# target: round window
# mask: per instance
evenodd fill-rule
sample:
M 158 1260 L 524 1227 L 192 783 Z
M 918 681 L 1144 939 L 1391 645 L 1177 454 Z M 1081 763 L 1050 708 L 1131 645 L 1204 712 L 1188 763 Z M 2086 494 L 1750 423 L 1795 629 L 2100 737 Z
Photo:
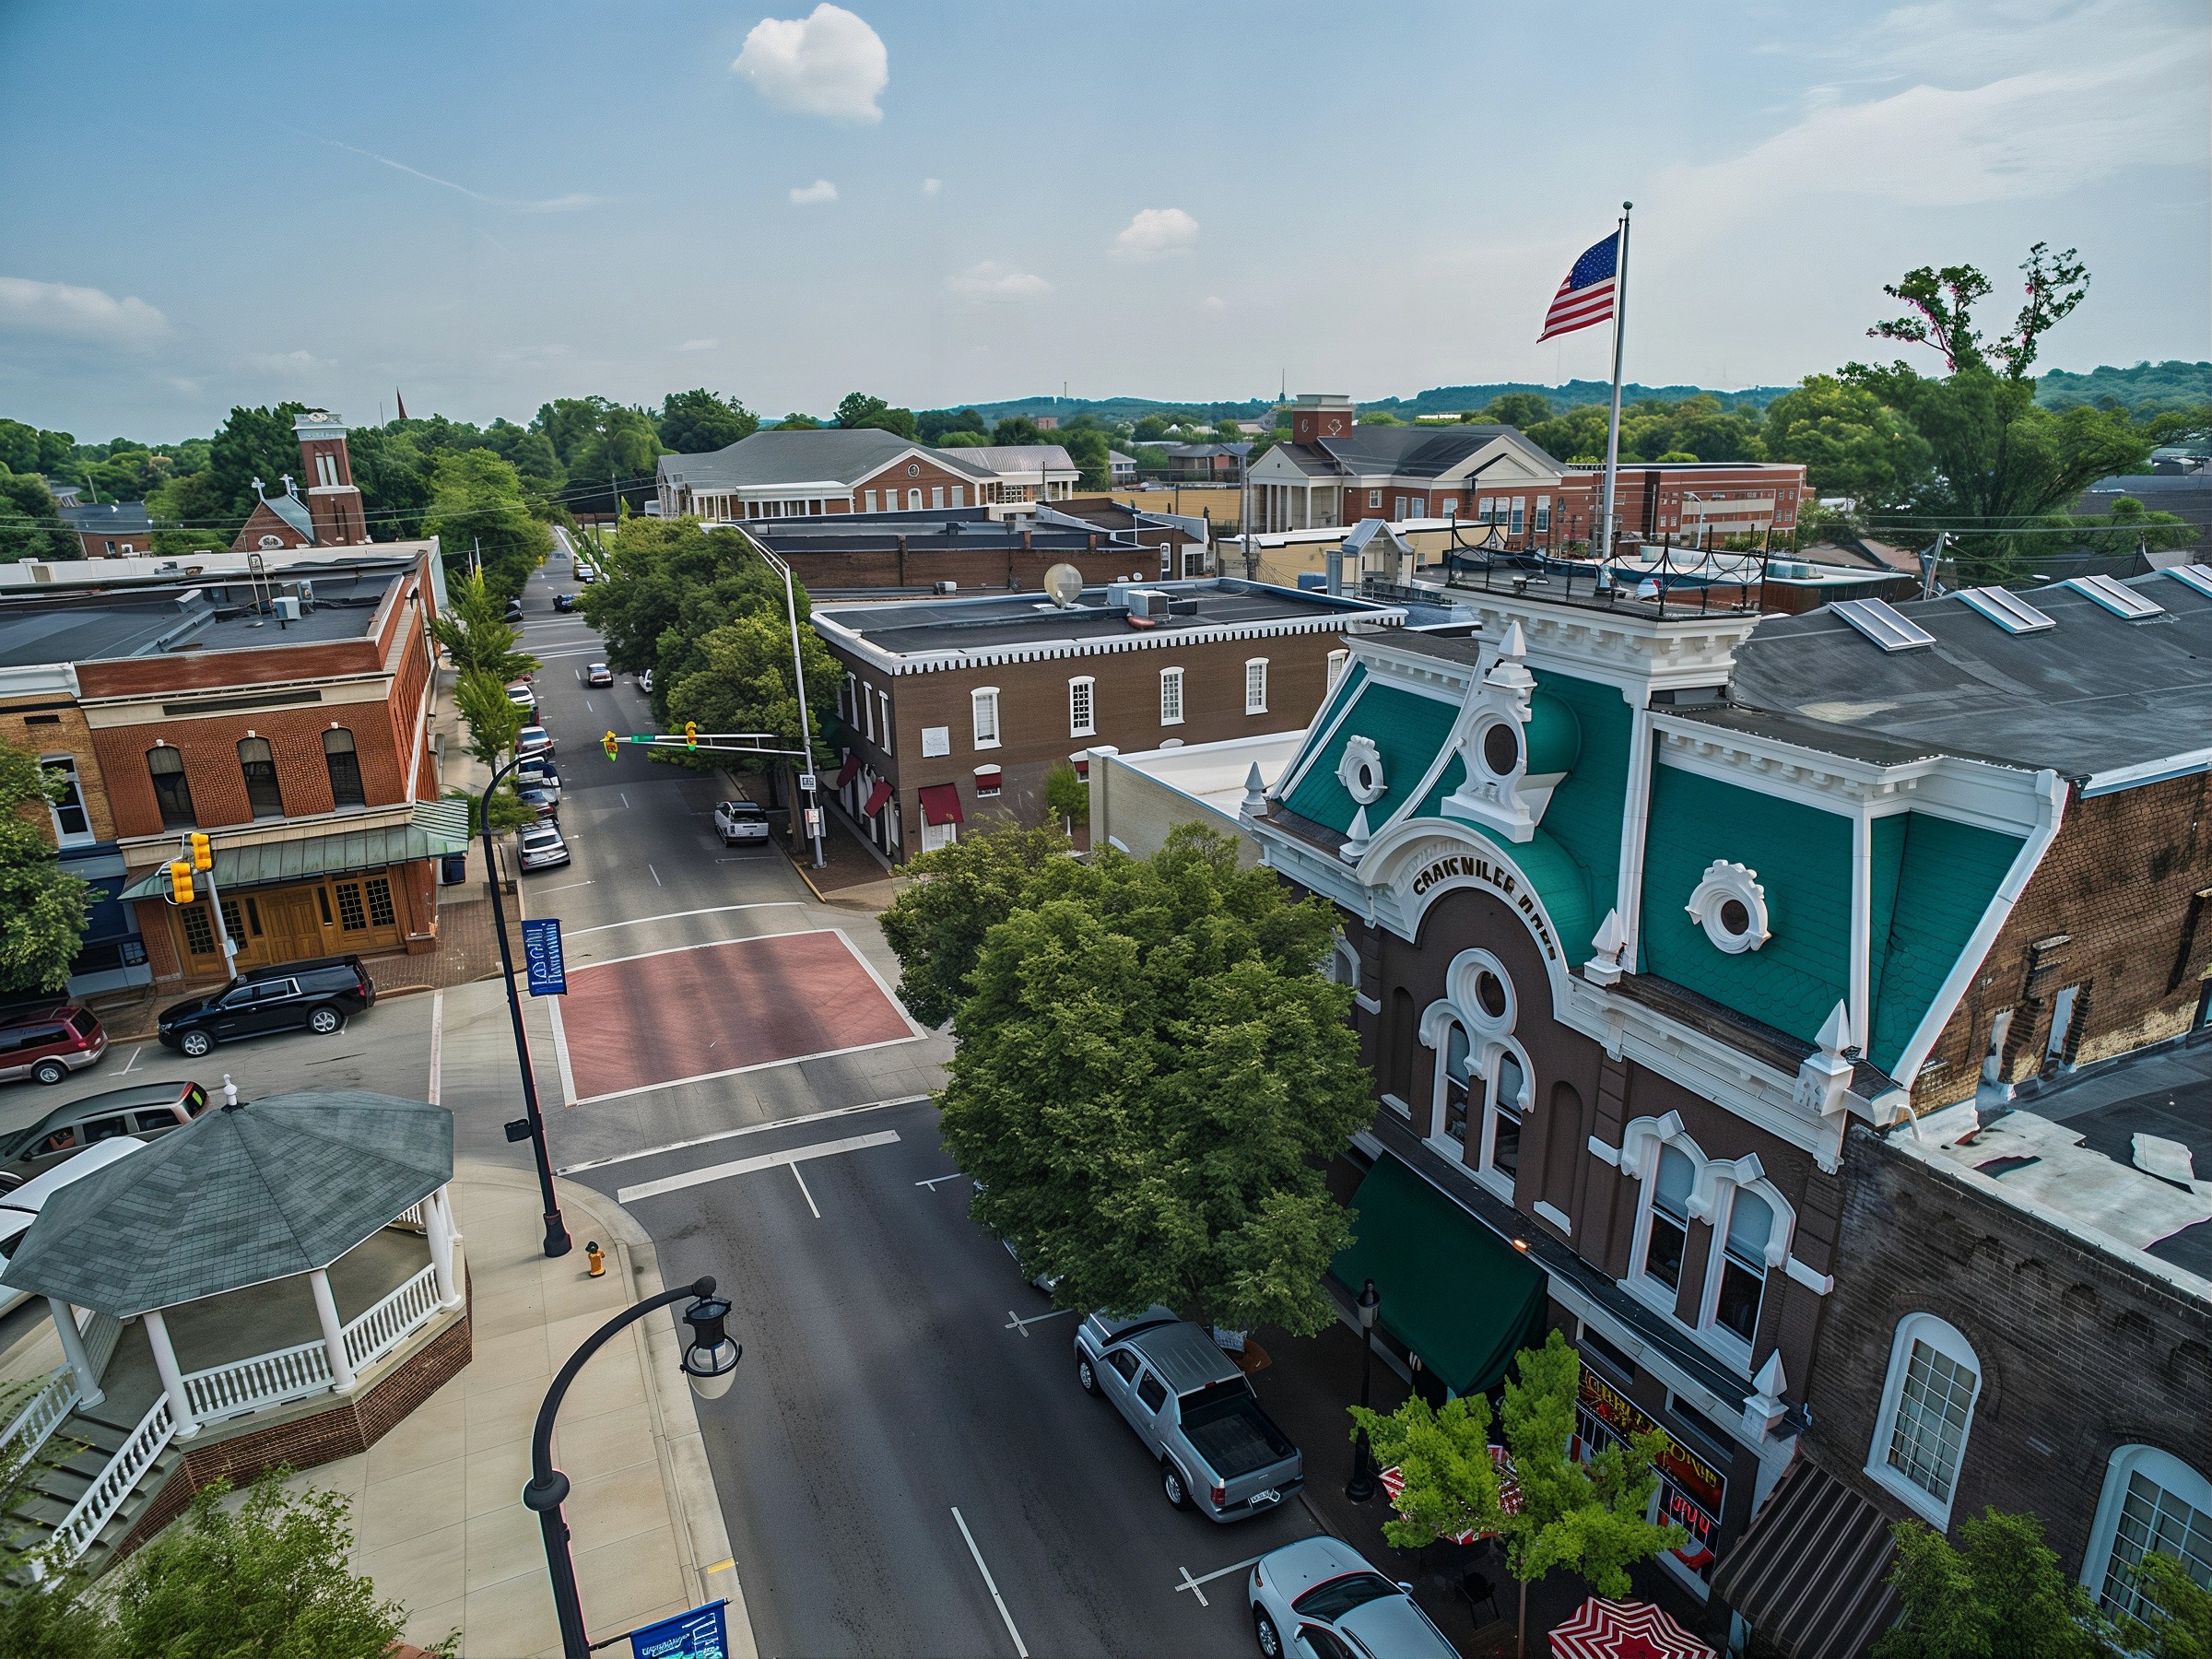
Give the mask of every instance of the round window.
M 1506 987 L 1497 974 L 1486 969 L 1477 973 L 1475 989 L 1477 999 L 1486 1013 L 1493 1019 L 1501 1019 L 1508 1011 L 1510 1002 Z
M 918 463 L 910 463 L 907 467 L 907 475 L 911 477 L 918 477 L 921 470 Z
M 1500 777 L 1510 776 L 1520 761 L 1520 747 L 1518 735 L 1510 724 L 1500 723 L 1490 726 L 1483 735 L 1481 746 L 1482 759 L 1487 769 L 1493 774 Z
M 1739 900 L 1731 898 L 1724 900 L 1719 909 L 1718 920 L 1721 930 L 1731 936 L 1740 936 L 1751 932 L 1752 920 L 1748 908 Z

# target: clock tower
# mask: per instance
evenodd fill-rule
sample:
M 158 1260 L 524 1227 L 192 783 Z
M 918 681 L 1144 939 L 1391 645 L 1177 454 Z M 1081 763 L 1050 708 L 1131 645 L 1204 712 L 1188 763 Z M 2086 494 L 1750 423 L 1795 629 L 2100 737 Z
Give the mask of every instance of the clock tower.
M 347 431 L 340 418 L 324 410 L 305 411 L 295 420 L 295 432 L 300 445 L 302 475 L 307 484 L 305 493 L 317 547 L 366 545 L 369 541 L 360 493 L 351 477 L 347 441 Z
M 1348 436 L 1354 422 L 1355 409 L 1351 399 L 1344 394 L 1299 394 L 1292 410 L 1292 441 L 1302 444 Z

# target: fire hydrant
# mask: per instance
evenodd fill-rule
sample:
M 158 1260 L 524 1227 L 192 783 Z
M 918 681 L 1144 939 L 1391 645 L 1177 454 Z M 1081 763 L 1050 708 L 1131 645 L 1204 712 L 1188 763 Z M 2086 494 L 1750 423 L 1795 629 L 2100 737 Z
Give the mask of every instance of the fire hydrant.
M 589 1265 L 589 1277 L 596 1278 L 605 1275 L 606 1269 L 605 1253 L 597 1242 L 594 1241 L 586 1243 L 586 1253 Z

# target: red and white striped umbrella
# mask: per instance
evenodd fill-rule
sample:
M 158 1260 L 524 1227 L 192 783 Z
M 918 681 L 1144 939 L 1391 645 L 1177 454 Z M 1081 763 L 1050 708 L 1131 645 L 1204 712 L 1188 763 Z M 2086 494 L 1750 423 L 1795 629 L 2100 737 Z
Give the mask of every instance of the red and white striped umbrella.
M 1513 1464 L 1505 1447 L 1493 1443 L 1488 1448 L 1493 1466 L 1499 1472 L 1500 1508 L 1508 1514 L 1519 1513 L 1522 1495 Z M 1394 1507 L 1405 1486 L 1405 1478 L 1401 1468 L 1394 1466 L 1381 1471 L 1379 1480 Z M 1473 1544 L 1485 1535 L 1471 1530 L 1453 1536 L 1452 1541 L 1463 1545 Z
M 1592 1596 L 1569 1619 L 1550 1633 L 1553 1659 L 1716 1659 L 1712 1649 L 1690 1634 L 1664 1611 L 1649 1604 L 1610 1601 Z

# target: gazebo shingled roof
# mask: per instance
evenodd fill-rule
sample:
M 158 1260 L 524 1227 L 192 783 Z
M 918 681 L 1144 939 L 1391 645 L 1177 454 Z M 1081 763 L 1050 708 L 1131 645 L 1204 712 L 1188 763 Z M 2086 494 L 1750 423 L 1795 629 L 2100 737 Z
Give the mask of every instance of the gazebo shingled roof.
M 453 1121 L 443 1107 L 361 1090 L 335 1089 L 274 1096 L 234 1108 L 218 1108 L 53 1196 L 30 1228 L 6 1272 L 10 1286 L 122 1318 L 325 1267 L 452 1179 Z

